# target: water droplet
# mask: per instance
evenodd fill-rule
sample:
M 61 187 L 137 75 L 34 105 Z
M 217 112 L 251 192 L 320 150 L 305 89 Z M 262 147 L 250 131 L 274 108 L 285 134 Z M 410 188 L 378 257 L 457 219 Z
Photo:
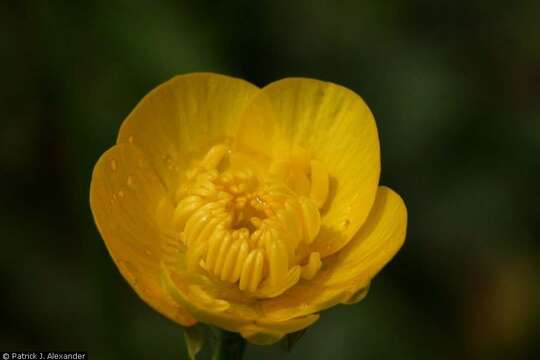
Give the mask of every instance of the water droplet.
M 133 187 L 133 178 L 132 176 L 128 176 L 127 179 L 126 183 L 128 187 Z
M 124 193 L 121 189 L 118 193 L 118 195 L 121 199 L 122 198 L 124 197 Z
M 347 300 L 343 301 L 346 304 L 353 304 L 358 302 L 364 299 L 366 296 L 368 292 L 369 288 L 369 285 L 368 287 L 361 289 L 355 293 L 353 294 L 348 294 Z
M 134 140 L 134 137 L 133 136 L 129 136 L 128 141 L 128 142 L 132 144 Z
M 114 160 L 111 160 L 110 164 L 111 168 L 112 171 L 116 171 L 117 169 L 117 165 L 116 160 L 112 159 Z
M 346 230 L 350 224 L 350 220 L 348 219 L 346 219 L 341 222 L 340 226 L 342 230 Z

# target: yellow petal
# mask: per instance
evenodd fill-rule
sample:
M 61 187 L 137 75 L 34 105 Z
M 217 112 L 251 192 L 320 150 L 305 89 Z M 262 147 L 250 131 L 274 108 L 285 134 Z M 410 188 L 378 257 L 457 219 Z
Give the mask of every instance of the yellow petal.
M 211 282 L 203 276 L 192 273 L 182 272 L 177 271 L 166 266 L 162 266 L 162 282 L 163 286 L 177 303 L 187 309 L 199 320 L 205 323 L 214 325 L 230 331 L 238 332 L 241 327 L 254 321 L 260 314 L 252 306 L 236 303 L 230 300 L 225 300 L 221 298 L 217 289 L 213 288 Z
M 160 262 L 165 254 L 163 248 L 165 240 L 157 225 L 156 212 L 165 193 L 164 186 L 142 153 L 131 144 L 119 144 L 110 149 L 100 157 L 93 171 L 90 193 L 90 202 L 93 215 L 99 231 L 111 256 L 124 277 L 142 299 L 155 309 L 167 317 L 183 325 L 191 325 L 197 321 L 182 307 L 173 302 L 160 287 Z
M 294 158 L 299 149 L 305 150 L 312 158 L 323 163 L 330 176 L 328 196 L 323 207 L 321 232 L 315 241 L 312 250 L 320 253 L 323 258 L 336 252 L 346 244 L 366 220 L 376 195 L 380 171 L 380 161 L 378 136 L 373 116 L 364 101 L 355 93 L 341 86 L 316 80 L 296 78 L 282 80 L 269 84 L 256 95 L 243 115 L 238 132 L 235 146 L 240 150 L 255 153 L 263 160 L 285 160 Z
M 210 73 L 195 73 L 177 76 L 155 88 L 142 99 L 122 124 L 117 143 L 133 143 L 145 153 L 167 186 L 175 186 L 180 173 L 185 171 L 187 163 L 194 156 L 200 156 L 218 141 L 221 141 L 235 133 L 238 118 L 255 93 L 259 91 L 257 87 L 241 79 Z
M 337 286 L 363 284 L 367 282 L 386 265 L 402 246 L 405 239 L 407 224 L 407 208 L 399 195 L 388 187 L 381 186 L 378 191 L 376 200 L 368 219 L 348 247 L 343 249 L 336 257 L 328 262 L 327 267 L 336 267 L 334 271 L 327 281 L 328 286 Z
M 374 205 L 364 225 L 349 243 L 339 253 L 327 258 L 323 262 L 323 267 L 311 281 L 301 281 L 287 292 L 277 298 L 265 300 L 261 303 L 263 311 L 269 319 L 284 320 L 318 312 L 339 303 L 348 303 L 356 301 L 361 298 L 361 290 L 367 288 L 371 280 L 397 252 L 403 244 L 405 238 L 407 219 L 407 211 L 403 201 L 398 194 L 386 187 L 379 187 Z
M 242 336 L 252 343 L 259 345 L 269 345 L 278 341 L 286 335 L 309 327 L 319 319 L 319 314 L 314 314 L 279 322 L 269 320 L 261 319 L 252 324 L 244 326 L 240 332 Z
M 278 341 L 287 334 L 301 330 L 311 325 L 320 317 L 316 314 L 312 314 L 284 320 L 277 320 L 265 317 L 256 301 L 245 298 L 241 300 L 230 299 L 226 300 L 219 297 L 228 292 L 213 286 L 211 281 L 204 277 L 190 273 L 176 271 L 163 265 L 162 270 L 162 279 L 164 288 L 170 293 L 173 299 L 184 306 L 201 321 L 231 331 L 239 333 L 249 341 L 256 344 L 270 344 Z

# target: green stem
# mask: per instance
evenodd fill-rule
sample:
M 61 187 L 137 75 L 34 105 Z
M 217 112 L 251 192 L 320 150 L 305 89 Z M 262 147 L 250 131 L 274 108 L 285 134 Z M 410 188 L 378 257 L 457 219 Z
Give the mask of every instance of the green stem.
M 216 333 L 217 341 L 216 348 L 212 358 L 212 360 L 242 360 L 246 346 L 246 342 L 244 338 L 237 333 L 230 332 L 216 328 L 215 335 Z

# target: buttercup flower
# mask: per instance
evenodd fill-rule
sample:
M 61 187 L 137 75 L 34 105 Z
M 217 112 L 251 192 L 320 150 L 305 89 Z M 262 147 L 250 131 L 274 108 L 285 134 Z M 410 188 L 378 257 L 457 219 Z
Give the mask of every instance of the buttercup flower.
M 402 246 L 406 233 L 407 212 L 402 200 L 393 190 L 378 185 L 380 172 L 379 142 L 373 115 L 360 97 L 344 87 L 312 79 L 293 78 L 277 81 L 261 89 L 243 80 L 217 74 L 197 73 L 175 77 L 149 92 L 122 124 L 116 144 L 101 156 L 93 172 L 90 195 L 91 208 L 98 228 L 111 256 L 122 274 L 141 298 L 160 313 L 183 326 L 190 326 L 200 321 L 240 334 L 252 343 L 265 344 L 276 342 L 286 334 L 302 330 L 317 321 L 320 311 L 340 303 L 355 303 L 365 295 L 371 280 Z

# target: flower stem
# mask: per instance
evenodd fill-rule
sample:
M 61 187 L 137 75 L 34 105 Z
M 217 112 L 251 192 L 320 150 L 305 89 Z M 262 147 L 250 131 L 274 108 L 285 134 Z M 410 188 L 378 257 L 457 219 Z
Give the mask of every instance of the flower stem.
M 244 338 L 240 335 L 238 333 L 230 332 L 220 329 L 216 329 L 217 344 L 215 351 L 213 355 L 212 360 L 241 360 L 245 351 L 246 346 L 246 342 Z

